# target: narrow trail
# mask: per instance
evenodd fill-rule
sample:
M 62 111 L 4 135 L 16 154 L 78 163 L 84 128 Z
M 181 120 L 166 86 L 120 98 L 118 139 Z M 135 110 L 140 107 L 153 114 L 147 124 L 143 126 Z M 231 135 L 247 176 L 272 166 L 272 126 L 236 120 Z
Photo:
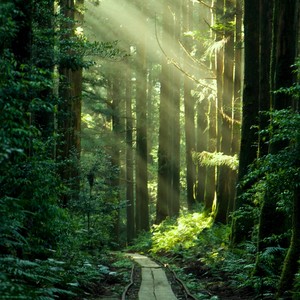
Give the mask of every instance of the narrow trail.
M 127 254 L 130 258 L 141 266 L 142 272 L 142 280 L 139 292 L 138 294 L 139 300 L 178 300 L 172 290 L 171 286 L 163 269 L 156 263 L 147 257 L 139 254 Z

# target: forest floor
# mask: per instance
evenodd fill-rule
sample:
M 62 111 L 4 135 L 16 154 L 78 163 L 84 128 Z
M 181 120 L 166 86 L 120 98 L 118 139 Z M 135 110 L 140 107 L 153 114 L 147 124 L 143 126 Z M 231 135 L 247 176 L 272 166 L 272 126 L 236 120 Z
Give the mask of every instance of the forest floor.
M 193 289 L 191 293 L 196 299 L 207 300 L 252 300 L 256 298 L 252 291 L 246 288 L 242 288 L 238 289 L 230 285 L 230 281 L 227 276 L 221 269 L 216 272 L 211 272 L 208 266 L 197 261 L 194 262 L 190 262 L 188 265 L 184 264 L 177 266 L 184 270 L 185 274 L 190 276 L 194 279 L 192 281 Z M 187 282 L 183 282 L 188 286 L 190 284 Z

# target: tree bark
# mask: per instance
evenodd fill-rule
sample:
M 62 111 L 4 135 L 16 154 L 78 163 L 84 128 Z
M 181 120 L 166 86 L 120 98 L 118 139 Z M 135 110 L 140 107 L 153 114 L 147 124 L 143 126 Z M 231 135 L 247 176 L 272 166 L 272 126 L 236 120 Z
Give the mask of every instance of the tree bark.
M 241 124 L 242 110 L 242 59 L 242 17 L 243 13 L 242 8 L 242 0 L 237 0 L 235 7 L 235 36 L 234 59 L 234 79 L 232 113 L 232 127 L 231 150 L 231 155 L 239 155 L 241 134 L 240 133 L 241 129 L 240 122 Z M 230 182 L 231 188 L 231 199 L 229 209 L 230 212 L 234 211 L 235 207 L 235 202 L 237 178 L 238 173 L 234 170 L 231 170 Z
M 217 151 L 217 142 L 216 144 L 217 136 L 217 128 L 218 108 L 213 98 L 209 96 L 208 100 L 207 113 L 207 130 L 208 131 L 207 138 L 207 150 L 212 153 Z M 208 212 L 212 211 L 216 193 L 216 166 L 206 166 L 205 190 L 204 201 L 205 208 Z M 215 1 L 216 0 L 212 0 L 211 11 L 211 23 L 213 27 L 215 20 L 216 16 L 214 11 Z M 211 69 L 215 68 L 216 62 L 211 62 Z M 212 38 L 215 32 L 211 29 L 211 36 Z
M 171 187 L 169 201 L 169 217 L 175 217 L 179 215 L 180 205 L 180 101 L 181 79 L 181 72 L 176 68 L 173 65 L 170 71 L 171 71 L 171 76 L 169 84 L 172 89 L 170 97 L 171 110 L 170 119 L 170 136 L 171 164 L 170 168 L 171 176 Z M 171 7 L 173 15 L 172 24 L 171 28 L 172 30 L 171 34 L 173 42 L 173 51 L 175 59 L 180 63 L 180 58 L 179 47 L 178 42 L 180 38 L 180 24 L 181 20 L 180 11 L 180 5 L 172 3 Z
M 197 111 L 197 120 L 196 143 L 196 152 L 200 153 L 207 150 L 208 128 L 207 112 L 208 100 L 206 96 L 204 96 L 203 99 L 198 100 L 196 111 Z M 205 204 L 205 192 L 206 188 L 205 184 L 206 176 L 206 167 L 198 164 L 196 167 L 196 184 L 195 188 L 196 200 L 197 203 Z
M 233 88 L 234 48 L 234 31 L 224 31 L 226 42 L 224 46 L 224 59 L 223 82 L 223 100 L 221 108 L 222 112 L 227 116 L 232 117 Z M 217 211 L 215 221 L 226 224 L 228 215 L 228 209 L 230 204 L 233 200 L 233 193 L 231 183 L 232 172 L 228 166 L 220 166 L 218 174 L 217 203 Z M 231 155 L 232 133 L 231 135 L 232 127 L 232 121 L 223 117 L 222 119 L 220 131 L 221 136 L 220 151 L 226 155 Z M 233 21 L 234 16 L 231 11 L 234 8 L 231 0 L 225 0 L 225 15 L 226 25 Z
M 245 204 L 241 199 L 241 195 L 249 188 L 240 184 L 247 173 L 249 165 L 257 158 L 257 131 L 254 126 L 258 122 L 259 108 L 258 101 L 259 93 L 259 27 L 256 25 L 259 24 L 259 0 L 244 0 L 244 43 L 245 53 L 244 76 L 243 101 L 243 105 L 242 109 L 243 113 L 241 132 L 241 139 L 238 176 L 238 182 L 234 210 L 238 209 Z M 248 237 L 253 226 L 253 220 L 242 218 L 244 219 L 234 217 L 233 220 L 232 238 L 231 243 L 236 244 L 241 242 Z
M 259 39 L 260 43 L 259 76 L 259 112 L 266 112 L 270 110 L 271 102 L 270 68 L 271 60 L 272 31 L 273 1 L 266 1 L 260 0 L 260 30 Z M 262 157 L 268 153 L 268 146 L 266 142 L 266 138 L 259 134 L 258 149 L 258 157 Z M 259 131 L 266 129 L 269 123 L 269 118 L 267 115 L 261 114 L 259 118 Z
M 184 78 L 184 85 L 183 89 L 184 97 L 184 105 L 185 143 L 186 151 L 185 155 L 186 159 L 186 173 L 187 205 L 188 209 L 192 210 L 195 205 L 194 189 L 195 181 L 195 165 L 193 161 L 192 155 L 192 151 L 195 150 L 195 99 L 191 93 L 194 86 L 193 82 L 186 75 Z M 191 4 L 190 0 L 186 0 L 183 5 L 183 29 L 185 33 L 193 29 L 192 26 L 192 11 Z M 188 40 L 186 37 L 184 42 L 185 48 L 189 51 L 191 51 L 191 44 Z M 188 67 L 187 57 L 184 61 L 184 64 L 188 70 Z
M 146 53 L 146 36 L 140 40 L 137 46 L 137 72 L 136 95 L 136 171 L 136 229 L 137 233 L 149 230 L 149 207 L 148 184 L 148 172 L 147 168 L 148 156 L 147 133 L 147 76 Z M 145 11 L 145 4 L 140 4 L 141 12 Z M 145 18 L 144 22 L 146 22 Z
M 66 55 L 70 55 L 71 50 L 61 49 L 61 61 L 59 67 L 59 74 L 60 78 L 59 85 L 59 90 L 60 102 L 58 108 L 58 132 L 61 136 L 61 137 L 57 153 L 58 157 L 64 164 L 60 171 L 61 177 L 69 189 L 69 191 L 62 196 L 62 205 L 66 207 L 71 199 L 75 200 L 78 199 L 80 186 L 79 179 L 79 167 L 78 163 L 80 156 L 80 126 L 81 116 L 77 114 L 81 109 L 81 83 L 74 74 L 77 66 L 71 66 L 69 59 L 64 57 Z M 61 9 L 61 13 L 64 19 L 60 27 L 61 31 L 60 40 L 75 38 L 74 37 L 75 5 L 74 0 L 64 0 L 60 2 Z M 79 84 L 79 88 L 75 88 L 75 84 Z
M 298 25 L 298 2 L 294 1 L 283 1 L 275 0 L 274 4 L 272 48 L 271 63 L 271 88 L 275 91 L 282 87 L 291 87 L 294 81 L 294 76 L 292 66 L 295 61 L 297 51 Z M 261 211 L 258 235 L 258 251 L 262 252 L 268 247 L 276 246 L 278 242 L 269 242 L 266 238 L 276 235 L 281 236 L 286 230 L 286 217 L 282 211 L 278 211 L 277 207 L 277 203 L 274 199 L 271 188 L 267 186 Z M 286 109 L 292 107 L 293 101 L 291 96 L 277 92 L 272 98 L 271 108 L 277 110 Z M 277 143 L 270 143 L 269 153 L 276 154 L 286 146 L 285 143 L 275 142 Z M 286 278 L 284 278 L 290 270 L 285 267 L 282 279 L 281 284 L 285 285 Z M 293 255 L 293 244 L 297 242 L 293 236 L 289 255 Z M 257 273 L 261 271 L 259 257 L 256 266 Z M 281 238 L 280 244 L 284 246 L 287 241 Z M 297 209 L 297 195 L 295 195 L 296 198 L 294 202 L 295 209 Z
M 113 192 L 112 197 L 113 204 L 116 205 L 116 208 L 114 216 L 114 238 L 115 242 L 119 243 L 120 229 L 120 211 L 119 207 L 121 198 L 120 191 L 120 176 L 121 172 L 120 161 L 121 139 L 122 126 L 121 123 L 121 92 L 122 80 L 118 74 L 116 69 L 113 69 L 112 74 L 110 81 L 110 88 L 112 116 L 112 130 L 114 138 L 111 145 L 111 161 L 114 172 L 111 182 L 111 187 Z
M 128 58 L 126 66 L 126 76 L 125 80 L 126 88 L 125 92 L 126 106 L 126 196 L 127 204 L 126 208 L 127 226 L 127 243 L 130 244 L 135 236 L 135 216 L 134 189 L 133 180 L 134 182 L 133 170 L 134 166 L 133 165 L 133 126 L 132 103 L 132 75 L 131 66 L 132 62 L 130 58 Z

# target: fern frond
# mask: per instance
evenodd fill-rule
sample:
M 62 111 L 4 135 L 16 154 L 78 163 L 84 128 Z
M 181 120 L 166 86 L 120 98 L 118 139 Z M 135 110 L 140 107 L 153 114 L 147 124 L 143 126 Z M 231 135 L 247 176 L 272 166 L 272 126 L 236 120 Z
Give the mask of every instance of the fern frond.
M 221 152 L 215 152 L 211 153 L 211 152 L 204 151 L 202 152 L 193 152 L 192 154 L 194 162 L 198 163 L 202 166 L 220 166 L 224 165 L 229 167 L 233 170 L 237 170 L 238 165 L 239 161 L 238 160 L 237 155 L 232 156 L 226 155 Z
M 280 254 L 281 256 L 285 251 L 286 253 L 286 248 L 283 248 L 279 246 L 275 247 L 267 247 L 266 249 L 261 255 L 262 258 L 270 257 L 271 256 Z

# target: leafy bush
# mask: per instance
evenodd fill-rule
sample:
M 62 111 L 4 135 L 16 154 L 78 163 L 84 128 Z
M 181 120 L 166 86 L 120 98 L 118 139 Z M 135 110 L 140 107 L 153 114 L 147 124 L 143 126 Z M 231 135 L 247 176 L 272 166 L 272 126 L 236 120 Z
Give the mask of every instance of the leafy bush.
M 151 249 L 152 245 L 152 233 L 150 232 L 141 232 L 134 240 L 132 244 L 128 247 L 127 248 L 128 251 L 144 253 L 148 253 Z
M 0 3 L 0 121 L 1 125 L 0 130 L 0 299 L 37 299 L 41 300 L 82 298 L 94 292 L 94 288 L 107 279 L 115 276 L 108 268 L 102 252 L 103 244 L 108 244 L 109 234 L 112 224 L 110 213 L 114 208 L 104 205 L 108 192 L 107 183 L 105 193 L 101 193 L 102 181 L 97 187 L 98 191 L 93 199 L 81 197 L 82 201 L 75 209 L 75 205 L 68 209 L 61 207 L 60 199 L 62 194 L 70 192 L 67 185 L 60 179 L 58 169 L 70 161 L 58 162 L 52 157 L 57 147 L 56 133 L 53 126 L 47 133 L 41 130 L 38 118 L 43 118 L 45 114 L 54 113 L 54 103 L 64 100 L 51 95 L 54 87 L 52 68 L 59 60 L 74 67 L 91 65 L 83 59 L 84 55 L 98 55 L 109 58 L 124 55 L 110 43 L 89 43 L 83 36 L 66 41 L 64 47 L 47 50 L 59 41 L 52 42 L 50 34 L 54 33 L 54 28 L 46 28 L 51 18 L 44 19 L 42 13 L 52 14 L 46 1 L 37 1 L 33 12 L 32 51 L 32 60 L 26 64 L 20 64 L 10 48 L 10 42 L 14 39 L 19 25 L 13 20 L 13 16 L 20 13 L 12 3 Z M 88 229 L 85 222 L 86 210 L 82 213 L 86 199 L 91 202 L 94 214 Z M 71 45 L 76 51 L 77 57 L 66 55 Z M 97 259 L 93 258 L 91 249 L 98 252 Z M 106 171 L 102 170 L 101 176 L 105 179 Z M 53 38 L 58 38 L 58 30 Z M 42 19 L 43 26 L 38 25 Z
M 70 291 L 56 287 L 56 284 L 59 283 L 61 276 L 58 276 L 62 269 L 60 266 L 62 262 L 51 260 L 45 262 L 37 261 L 22 260 L 12 256 L 9 256 L 0 258 L 1 277 L 0 284 L 0 290 L 1 294 L 0 299 L 27 299 L 48 300 L 55 299 L 59 296 L 65 295 L 74 296 L 75 294 Z
M 172 219 L 168 219 L 159 225 L 154 226 L 152 231 L 153 235 L 152 240 L 152 248 L 151 250 L 153 253 L 166 252 L 176 253 L 181 251 L 184 249 L 188 249 L 196 245 L 197 241 L 197 237 L 200 235 L 203 230 L 211 226 L 213 221 L 212 217 L 209 217 L 204 213 L 193 212 L 195 213 L 189 213 L 183 214 L 176 220 Z

